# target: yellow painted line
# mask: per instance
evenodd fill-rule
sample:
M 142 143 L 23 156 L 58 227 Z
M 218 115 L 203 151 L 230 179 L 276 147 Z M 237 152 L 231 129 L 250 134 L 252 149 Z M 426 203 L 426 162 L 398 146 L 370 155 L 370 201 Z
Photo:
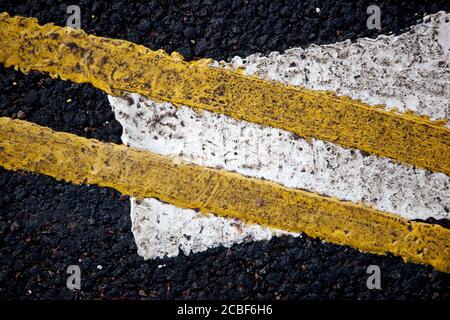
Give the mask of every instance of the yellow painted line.
M 48 72 L 52 76 L 76 82 L 88 82 L 108 93 L 117 94 L 122 90 L 140 93 L 159 101 L 169 101 L 175 104 L 222 113 L 232 117 L 287 130 L 306 138 L 312 137 L 337 143 L 345 147 L 354 148 L 432 170 L 450 174 L 450 130 L 440 123 L 410 114 L 398 114 L 325 92 L 307 90 L 245 76 L 232 71 L 208 67 L 206 61 L 187 63 L 177 54 L 170 56 L 161 51 L 155 51 L 126 41 L 103 38 L 89 35 L 80 30 L 58 27 L 51 24 L 40 26 L 35 18 L 11 17 L 6 13 L 0 13 L 0 62 L 26 71 L 33 70 Z
M 236 173 L 187 164 L 150 152 L 84 138 L 72 134 L 57 132 L 28 122 L 1 117 L 0 122 L 0 165 L 10 170 L 22 170 L 49 175 L 57 179 L 79 184 L 85 183 L 114 188 L 124 194 L 140 198 L 153 197 L 180 207 L 198 209 L 203 213 L 211 212 L 221 216 L 234 217 L 250 223 L 256 223 L 295 232 L 303 232 L 310 236 L 343 245 L 348 245 L 366 252 L 384 254 L 388 252 L 403 257 L 405 261 L 429 264 L 441 271 L 450 272 L 450 231 L 440 226 L 410 221 L 400 217 L 355 204 L 296 189 L 290 189 L 269 181 L 245 177 Z

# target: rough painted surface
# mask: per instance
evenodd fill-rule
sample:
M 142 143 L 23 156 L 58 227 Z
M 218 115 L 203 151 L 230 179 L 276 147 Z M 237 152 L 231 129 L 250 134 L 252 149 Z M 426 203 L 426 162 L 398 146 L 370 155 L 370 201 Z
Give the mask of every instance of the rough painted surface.
M 376 39 L 359 39 L 353 43 L 348 40 L 344 42 L 322 46 L 312 45 L 305 49 L 299 48 L 292 48 L 283 53 L 274 52 L 266 56 L 255 54 L 245 58 L 235 57 L 230 64 L 233 69 L 242 68 L 247 75 L 254 75 L 264 79 L 273 80 L 287 84 L 317 90 L 331 90 L 342 96 L 347 96 L 372 105 L 385 105 L 387 109 L 403 112 L 410 111 L 427 116 L 434 120 L 450 118 L 450 14 L 442 12 L 424 17 L 424 22 L 412 27 L 410 31 L 398 36 L 389 36 L 381 35 Z
M 194 210 L 180 208 L 151 198 L 149 199 L 137 200 L 131 197 L 131 215 L 132 229 L 139 255 L 147 259 L 177 256 L 181 251 L 186 254 L 194 253 L 221 246 L 230 247 L 234 244 L 249 241 L 268 240 L 274 235 L 286 234 L 286 232 L 266 228 L 256 225 L 250 225 L 236 219 L 220 217 L 212 214 L 203 214 Z
M 187 107 L 176 108 L 169 103 L 157 103 L 137 94 L 129 94 L 126 99 L 109 97 L 110 102 L 117 119 L 124 128 L 122 142 L 132 147 L 179 158 L 186 162 L 204 166 L 232 171 L 248 176 L 270 180 L 291 188 L 303 189 L 343 200 L 366 204 L 380 210 L 396 214 L 409 219 L 450 218 L 450 177 L 442 173 L 436 173 L 395 163 L 386 158 L 364 154 L 357 150 L 349 150 L 332 143 L 314 139 L 308 141 L 285 131 L 233 119 L 223 115 L 206 111 L 200 114 Z
M 450 173 L 450 131 L 440 123 L 432 122 L 424 117 L 396 113 L 373 107 L 326 92 L 312 91 L 244 76 L 239 73 L 208 67 L 206 61 L 187 63 L 177 54 L 168 55 L 163 52 L 158 52 L 124 41 L 89 36 L 81 31 L 58 27 L 51 25 L 39 26 L 36 19 L 17 17 L 12 18 L 3 12 L 0 16 L 0 44 L 4 49 L 0 54 L 0 61 L 7 66 L 16 66 L 25 71 L 33 69 L 76 82 L 89 82 L 108 93 L 124 90 L 145 94 L 158 101 L 170 101 L 174 103 L 225 114 L 240 119 L 284 129 L 305 137 L 313 137 L 338 143 L 343 146 L 355 148 L 440 172 Z
M 168 103 L 157 103 L 137 94 L 127 101 L 109 97 L 113 109 L 124 130 L 122 141 L 131 146 L 167 155 L 178 156 L 187 162 L 235 171 L 246 175 L 265 178 L 290 187 L 301 188 L 345 200 L 365 203 L 383 211 L 398 214 L 408 219 L 449 218 L 450 198 L 449 193 L 450 177 L 441 173 L 433 173 L 394 163 L 386 159 L 347 150 L 334 144 L 314 139 L 308 141 L 284 131 L 245 122 L 239 122 L 225 116 L 206 112 L 199 114 L 186 107 L 177 109 Z M 315 90 L 334 90 L 340 95 L 346 95 L 369 104 L 384 104 L 390 109 L 396 107 L 400 112 L 413 111 L 436 120 L 449 118 L 450 80 L 448 43 L 450 24 L 445 21 L 450 15 L 442 12 L 425 17 L 425 21 L 400 36 L 380 36 L 376 40 L 360 39 L 355 43 L 346 42 L 324 46 L 311 46 L 306 49 L 296 48 L 288 50 L 283 54 L 273 53 L 264 57 L 257 53 L 246 58 L 235 57 L 230 65 L 214 62 L 215 66 L 223 66 L 241 70 L 247 74 Z M 180 235 L 180 231 L 173 228 L 165 228 L 176 218 L 188 225 L 190 218 L 185 209 L 164 210 L 164 216 L 159 211 L 160 207 L 135 204 L 132 199 L 132 221 L 139 252 L 144 257 L 153 258 L 172 251 L 175 241 L 188 254 L 191 246 L 205 248 L 220 243 L 221 233 L 202 233 L 208 240 L 196 236 L 195 245 Z M 141 224 L 142 216 L 158 216 L 163 223 L 152 226 Z M 203 218 L 201 223 L 210 226 L 209 218 Z M 223 228 L 233 231 L 234 227 L 225 224 Z M 215 242 L 210 241 L 210 237 L 217 237 Z M 165 234 L 163 239 L 156 234 Z
M 118 145 L 81 138 L 71 134 L 57 132 L 23 121 L 0 117 L 0 131 L 5 140 L 0 141 L 0 164 L 7 170 L 22 170 L 49 175 L 57 179 L 80 183 L 85 183 L 114 188 L 122 193 L 136 197 L 155 197 L 177 206 L 199 210 L 204 213 L 212 212 L 220 216 L 237 218 L 249 223 L 256 223 L 295 232 L 301 232 L 333 243 L 352 246 L 363 251 L 379 254 L 391 253 L 400 256 L 406 261 L 430 264 L 439 271 L 450 272 L 450 230 L 440 226 L 412 221 L 364 206 L 342 201 L 297 189 L 290 189 L 266 180 L 248 178 L 235 173 L 182 163 L 179 159 L 172 159 L 149 152 Z

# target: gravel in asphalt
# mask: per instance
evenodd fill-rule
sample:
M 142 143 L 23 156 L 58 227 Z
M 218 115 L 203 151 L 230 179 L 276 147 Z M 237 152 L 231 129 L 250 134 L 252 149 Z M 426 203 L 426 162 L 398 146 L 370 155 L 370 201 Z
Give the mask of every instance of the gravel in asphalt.
M 97 298 L 162 299 L 183 298 L 326 299 L 449 299 L 449 275 L 434 271 L 431 267 L 405 263 L 400 258 L 378 256 L 361 253 L 353 249 L 324 243 L 307 237 L 295 238 L 285 236 L 266 241 L 236 245 L 229 249 L 221 247 L 201 253 L 169 259 L 145 261 L 137 255 L 129 215 L 129 200 L 112 190 L 90 186 L 77 186 L 47 177 L 0 170 L 0 298 L 49 299 Z M 375 37 L 379 32 L 366 29 L 366 8 L 372 1 L 345 2 L 341 1 L 270 1 L 256 5 L 250 2 L 245 5 L 240 1 L 192 1 L 180 3 L 173 1 L 132 1 L 103 2 L 90 0 L 80 2 L 83 29 L 90 33 L 129 40 L 156 49 L 162 48 L 169 52 L 178 51 L 189 60 L 201 57 L 229 60 L 235 55 L 245 56 L 255 52 L 282 51 L 290 47 L 329 43 L 366 36 Z M 32 72 L 28 75 L 0 66 L 0 116 L 15 117 L 85 137 L 120 143 L 121 126 L 114 118 L 105 94 L 85 84 L 73 84 Z M 426 14 L 443 10 L 450 11 L 450 1 L 378 1 L 381 11 L 383 33 L 399 33 Z M 1 1 L 0 11 L 36 17 L 42 22 L 54 22 L 65 25 L 67 5 L 57 1 L 31 1 Z M 66 267 L 75 263 L 82 268 L 82 290 L 75 293 L 66 288 Z M 382 290 L 368 290 L 366 286 L 366 267 L 372 264 L 380 265 L 382 275 Z

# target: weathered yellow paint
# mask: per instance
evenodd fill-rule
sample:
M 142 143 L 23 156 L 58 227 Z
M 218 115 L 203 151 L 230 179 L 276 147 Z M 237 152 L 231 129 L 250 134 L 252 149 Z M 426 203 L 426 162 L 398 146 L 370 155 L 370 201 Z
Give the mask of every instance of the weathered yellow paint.
M 25 121 L 0 118 L 0 165 L 10 170 L 22 170 L 49 175 L 59 180 L 64 180 L 79 184 L 85 183 L 114 188 L 122 193 L 140 198 L 153 197 L 180 207 L 198 209 L 203 213 L 211 212 L 221 216 L 234 217 L 250 223 L 256 223 L 295 232 L 303 232 L 310 236 L 343 245 L 348 245 L 363 251 L 379 254 L 391 253 L 402 257 L 406 261 L 429 264 L 441 271 L 450 272 L 450 231 L 440 226 L 410 221 L 400 217 L 355 204 L 296 189 L 290 189 L 269 181 L 246 177 L 235 173 L 182 163 L 150 152 L 79 137 L 72 134 L 57 132 Z
M 108 93 L 117 93 L 122 90 L 140 93 L 159 101 L 169 101 L 177 105 L 185 105 L 197 109 L 204 109 L 225 114 L 232 117 L 284 129 L 306 138 L 312 137 L 337 143 L 345 147 L 354 148 L 432 170 L 450 174 L 450 131 L 439 122 L 433 122 L 426 118 L 407 114 L 399 114 L 333 95 L 329 92 L 313 91 L 248 77 L 233 71 L 208 67 L 206 59 L 192 63 L 185 62 L 179 54 L 168 55 L 162 51 L 155 51 L 126 41 L 103 38 L 89 35 L 80 30 L 58 27 L 51 24 L 40 26 L 35 18 L 11 17 L 6 13 L 0 13 L 0 61 L 7 66 L 14 66 L 26 72 L 31 69 L 48 73 L 52 76 L 76 82 L 88 82 Z

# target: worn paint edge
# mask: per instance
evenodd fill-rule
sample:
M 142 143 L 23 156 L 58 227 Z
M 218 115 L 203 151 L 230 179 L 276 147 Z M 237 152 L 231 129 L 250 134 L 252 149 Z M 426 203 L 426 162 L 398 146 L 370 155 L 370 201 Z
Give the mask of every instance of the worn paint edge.
M 33 70 L 48 72 L 51 76 L 76 82 L 88 82 L 110 94 L 117 94 L 121 90 L 144 94 L 157 101 L 164 101 L 225 114 L 231 117 L 287 130 L 306 138 L 311 137 L 336 143 L 348 148 L 354 148 L 431 170 L 450 174 L 450 130 L 444 126 L 442 121 L 430 121 L 427 117 L 408 114 L 400 114 L 378 108 L 344 97 L 338 97 L 330 92 L 308 90 L 243 75 L 233 71 L 209 67 L 206 59 L 191 63 L 185 62 L 179 54 L 168 55 L 162 51 L 155 51 L 126 41 L 92 36 L 80 30 L 55 26 L 51 24 L 40 26 L 35 18 L 11 17 L 6 13 L 0 13 L 0 62 L 26 72 Z
M 350 246 L 366 252 L 381 254 L 391 253 L 411 262 L 430 264 L 438 270 L 450 273 L 450 231 L 440 226 L 412 221 L 358 204 L 346 202 L 297 189 L 290 189 L 266 180 L 245 177 L 236 173 L 183 163 L 180 159 L 166 157 L 146 151 L 85 138 L 67 133 L 59 132 L 24 121 L 0 117 L 0 165 L 9 170 L 21 170 L 48 175 L 57 179 L 79 184 L 84 183 L 113 188 L 124 194 L 139 198 L 150 197 L 184 208 L 197 209 L 204 213 L 214 213 L 220 216 L 237 218 L 249 223 L 254 223 L 293 232 L 301 232 L 337 244 Z

